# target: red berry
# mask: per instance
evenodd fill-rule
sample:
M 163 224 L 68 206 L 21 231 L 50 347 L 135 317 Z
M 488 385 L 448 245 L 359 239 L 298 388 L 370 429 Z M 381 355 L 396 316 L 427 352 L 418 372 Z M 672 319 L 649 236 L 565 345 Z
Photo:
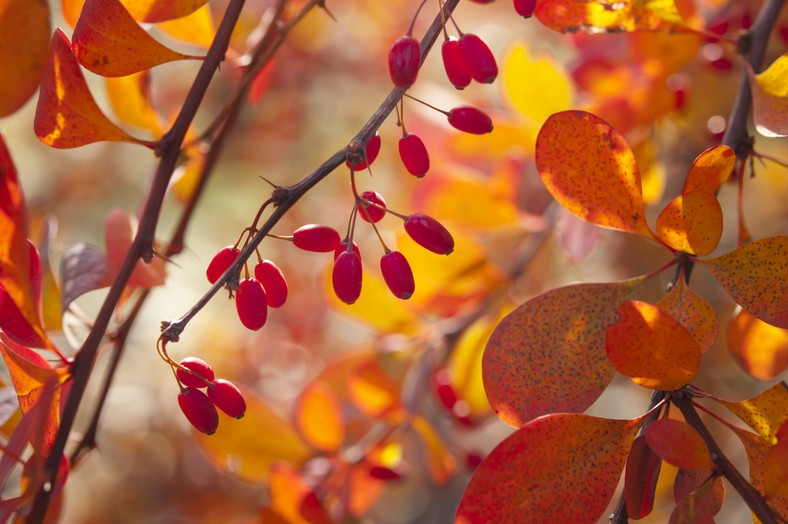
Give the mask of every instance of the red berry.
M 365 191 L 359 197 L 363 200 L 357 205 L 359 216 L 365 221 L 375 223 L 379 222 L 386 215 L 386 203 L 382 196 L 378 193 L 373 191 Z M 376 204 L 382 207 L 377 207 L 370 204 L 370 202 Z
M 407 133 L 399 139 L 399 152 L 403 163 L 410 174 L 418 178 L 425 176 L 429 169 L 430 165 L 430 161 L 428 152 L 422 140 L 416 135 Z
M 407 217 L 405 224 L 405 229 L 409 236 L 417 243 L 426 249 L 437 254 L 450 254 L 454 248 L 454 239 L 445 227 L 432 217 L 419 213 L 415 213 Z
M 356 171 L 365 170 L 367 166 L 372 164 L 379 154 L 381 147 L 381 136 L 376 132 L 368 141 L 365 147 L 365 156 L 366 160 L 363 160 L 351 166 L 350 162 L 346 160 L 346 165 Z
M 219 251 L 212 259 L 206 271 L 206 275 L 208 280 L 211 284 L 215 283 L 221 276 L 236 260 L 240 251 L 234 248 L 234 246 L 226 246 Z
M 493 126 L 491 118 L 485 113 L 475 107 L 467 106 L 461 106 L 452 109 L 448 115 L 448 121 L 451 126 L 459 130 L 467 133 L 480 135 L 492 132 Z
M 496 78 L 498 74 L 498 69 L 496 61 L 492 52 L 486 43 L 478 36 L 474 34 L 463 34 L 459 40 L 458 45 L 458 51 L 463 64 L 469 72 L 474 80 L 481 83 L 492 83 Z
M 267 301 L 265 289 L 261 283 L 255 278 L 246 278 L 241 281 L 236 292 L 236 307 L 239 318 L 244 326 L 251 330 L 258 330 L 263 327 L 267 319 Z
M 389 70 L 392 81 L 396 87 L 408 87 L 414 83 L 417 77 L 421 60 L 421 56 L 419 42 L 411 36 L 402 36 L 395 41 L 390 50 L 389 57 Z
M 451 382 L 451 377 L 449 371 L 446 369 L 442 369 L 437 371 L 433 379 L 435 392 L 445 408 L 451 411 L 459 399 Z
M 215 378 L 214 372 L 210 365 L 201 359 L 194 357 L 188 357 L 181 360 L 179 364 L 192 372 L 189 372 L 176 367 L 176 375 L 179 381 L 185 386 L 193 388 L 206 388 Z
M 207 395 L 214 406 L 233 418 L 239 419 L 244 416 L 246 409 L 246 403 L 239 389 L 232 383 L 223 379 L 218 379 L 207 389 Z
M 276 308 L 280 307 L 285 303 L 288 293 L 288 287 L 287 282 L 282 272 L 278 266 L 270 260 L 265 259 L 256 265 L 254 270 L 255 278 L 260 281 L 265 291 L 267 303 L 269 307 Z
M 380 480 L 386 481 L 397 480 L 402 476 L 398 472 L 390 468 L 382 466 L 372 466 L 369 471 L 369 475 L 373 478 Z
M 456 89 L 463 89 L 469 85 L 472 79 L 470 73 L 464 65 L 458 47 L 460 42 L 453 37 L 444 41 L 441 48 L 441 53 L 445 71 L 450 82 Z
M 293 232 L 293 242 L 295 246 L 306 251 L 321 252 L 329 252 L 334 250 L 340 242 L 339 232 L 328 226 L 313 224 L 309 224 L 299 228 Z
M 362 268 L 361 259 L 359 255 L 353 251 L 344 251 L 335 259 L 332 275 L 332 281 L 334 292 L 340 300 L 348 304 L 352 304 L 357 300 L 360 295 L 362 284 Z
M 387 285 L 390 290 L 396 297 L 404 300 L 409 298 L 413 295 L 415 288 L 414 277 L 410 266 L 407 260 L 403 254 L 397 251 L 390 251 L 381 257 L 380 266 L 382 274 Z
M 338 258 L 340 254 L 348 250 L 348 238 L 342 240 L 335 250 L 334 255 L 334 261 Z M 360 258 L 360 251 L 357 244 L 353 240 L 351 250 L 357 254 Z
M 210 435 L 214 433 L 218 426 L 218 415 L 216 408 L 207 395 L 198 389 L 188 387 L 181 390 L 178 396 L 179 407 L 186 417 L 189 422 L 199 431 Z
M 532 16 L 536 8 L 537 0 L 514 0 L 514 6 L 516 13 L 525 18 L 528 18 Z

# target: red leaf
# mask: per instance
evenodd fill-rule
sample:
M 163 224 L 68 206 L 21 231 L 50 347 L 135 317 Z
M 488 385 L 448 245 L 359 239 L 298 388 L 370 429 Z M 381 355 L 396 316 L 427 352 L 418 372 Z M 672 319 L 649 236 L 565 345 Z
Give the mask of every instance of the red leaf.
M 677 474 L 674 484 L 674 497 L 678 503 L 671 515 L 669 524 L 714 524 L 713 518 L 721 509 L 725 494 L 725 489 L 721 476 L 717 475 L 710 469 L 696 469 L 692 470 L 680 469 Z
M 628 453 L 642 420 L 610 420 L 579 414 L 554 414 L 538 418 L 525 425 L 499 444 L 478 467 L 465 490 L 456 515 L 456 524 L 474 524 L 486 522 L 527 522 L 531 524 L 548 523 L 595 522 L 605 509 L 616 488 Z
M 662 461 L 649 447 L 644 435 L 639 435 L 633 442 L 627 459 L 625 475 L 624 491 L 627 513 L 632 519 L 641 519 L 651 513 L 653 507 L 658 478 L 661 469 Z
M 645 438 L 652 450 L 666 462 L 677 467 L 687 469 L 710 469 L 714 467 L 707 446 L 698 432 L 691 426 L 683 421 L 671 419 L 660 419 L 648 425 L 645 431 Z

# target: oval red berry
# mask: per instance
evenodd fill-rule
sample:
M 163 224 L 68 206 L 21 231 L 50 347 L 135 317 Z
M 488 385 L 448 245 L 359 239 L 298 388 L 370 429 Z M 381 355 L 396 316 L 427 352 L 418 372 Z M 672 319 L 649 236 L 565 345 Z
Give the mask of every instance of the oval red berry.
M 536 8 L 537 0 L 514 0 L 514 8 L 517 13 L 521 16 L 525 18 L 530 18 L 533 14 Z
M 395 41 L 390 50 L 389 57 L 389 70 L 391 79 L 395 86 L 400 87 L 408 87 L 414 83 L 417 77 L 421 60 L 421 56 L 419 42 L 411 36 L 402 36 Z
M 390 251 L 382 256 L 380 262 L 381 272 L 387 285 L 390 290 L 397 298 L 405 300 L 409 298 L 413 295 L 415 288 L 414 277 L 410 266 L 407 260 L 403 254 L 397 251 Z
M 216 408 L 207 395 L 198 389 L 187 387 L 179 392 L 178 397 L 178 401 L 180 409 L 194 428 L 203 433 L 210 435 L 214 433 L 218 426 L 218 415 Z
M 206 388 L 214 379 L 215 375 L 211 366 L 201 359 L 194 357 L 188 357 L 183 359 L 179 362 L 180 366 L 187 368 L 190 372 L 176 367 L 176 375 L 179 381 L 185 386 L 195 388 Z
M 430 216 L 419 213 L 415 213 L 407 217 L 404 225 L 407 233 L 414 241 L 426 249 L 437 254 L 450 254 L 454 248 L 454 239 L 446 228 L 436 220 Z
M 294 231 L 292 236 L 294 245 L 303 250 L 315 252 L 329 252 L 335 250 L 341 239 L 339 233 L 329 226 L 313 224 L 309 224 L 301 227 Z
M 467 106 L 462 106 L 451 109 L 448 115 L 448 122 L 454 128 L 467 133 L 480 135 L 492 132 L 493 126 L 491 118 L 485 113 L 475 107 Z
M 235 385 L 228 381 L 223 379 L 217 379 L 212 386 L 208 388 L 207 393 L 208 397 L 214 406 L 233 418 L 239 419 L 244 416 L 246 409 L 246 403 L 240 391 Z
M 251 330 L 258 330 L 263 327 L 267 319 L 267 300 L 265 290 L 260 282 L 255 278 L 246 278 L 241 281 L 236 292 L 236 307 L 239 318 L 244 326 Z
M 488 45 L 477 35 L 468 33 L 463 35 L 459 40 L 458 49 L 463 64 L 469 72 L 474 80 L 481 83 L 491 83 L 497 78 L 498 72 L 497 64 L 494 56 Z
M 441 53 L 445 72 L 451 84 L 457 89 L 461 90 L 468 86 L 471 82 L 472 78 L 470 73 L 464 65 L 458 49 L 459 41 L 453 37 L 444 41 L 441 48 Z
M 386 215 L 386 203 L 382 196 L 378 193 L 373 191 L 366 191 L 359 195 L 362 200 L 357 206 L 359 215 L 364 221 L 375 223 L 379 222 Z
M 268 306 L 274 308 L 281 307 L 286 301 L 288 294 L 288 287 L 287 282 L 280 268 L 270 260 L 265 259 L 256 265 L 254 270 L 255 278 L 260 281 L 265 291 Z
M 226 246 L 216 253 L 209 264 L 206 273 L 207 279 L 212 284 L 216 282 L 221 276 L 236 260 L 240 251 L 234 248 L 234 246 Z
M 346 160 L 346 165 L 356 171 L 364 170 L 375 161 L 380 151 L 382 142 L 379 133 L 376 132 L 368 141 L 365 147 L 365 156 L 366 160 L 361 160 L 360 162 L 356 163 L 351 166 L 350 162 Z
M 334 260 L 336 260 L 339 256 L 342 253 L 349 250 L 348 245 L 349 240 L 347 238 L 342 240 L 335 250 L 334 255 Z M 356 253 L 360 258 L 360 251 L 355 241 L 353 241 L 350 250 Z
M 344 251 L 335 259 L 332 274 L 332 282 L 334 291 L 337 297 L 343 302 L 348 304 L 352 304 L 359 298 L 362 285 L 362 266 L 360 256 L 353 251 Z
M 422 140 L 417 135 L 411 134 L 405 134 L 399 141 L 399 151 L 401 159 L 408 172 L 412 175 L 418 178 L 425 176 L 429 169 L 430 165 L 430 160 L 428 151 Z

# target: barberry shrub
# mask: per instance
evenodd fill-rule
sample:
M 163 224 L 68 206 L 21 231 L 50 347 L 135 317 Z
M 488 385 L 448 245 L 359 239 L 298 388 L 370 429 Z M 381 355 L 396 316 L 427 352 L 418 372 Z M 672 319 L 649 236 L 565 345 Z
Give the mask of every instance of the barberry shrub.
M 199 0 L 66 0 L 50 3 L 9 0 L 0 9 L 0 117 L 0 355 L 5 363 L 0 408 L 0 522 L 207 520 L 262 522 L 629 522 L 782 522 L 788 520 L 788 389 L 783 381 L 788 363 L 788 243 L 786 215 L 788 15 L 779 0 L 574 1 L 447 1 L 386 6 L 371 2 Z

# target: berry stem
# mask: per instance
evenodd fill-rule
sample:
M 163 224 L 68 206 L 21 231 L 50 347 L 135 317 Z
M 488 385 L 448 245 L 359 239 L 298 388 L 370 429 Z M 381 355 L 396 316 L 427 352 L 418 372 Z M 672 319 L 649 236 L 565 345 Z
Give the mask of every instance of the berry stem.
M 449 112 L 440 109 L 430 104 L 410 95 L 406 93 L 405 92 L 404 96 L 422 104 L 434 110 L 443 114 L 448 117 L 449 116 Z
M 421 10 L 424 6 L 425 5 L 427 0 L 423 0 L 417 9 L 417 10 L 413 18 L 407 33 L 407 36 L 412 36 L 412 32 L 416 21 Z

